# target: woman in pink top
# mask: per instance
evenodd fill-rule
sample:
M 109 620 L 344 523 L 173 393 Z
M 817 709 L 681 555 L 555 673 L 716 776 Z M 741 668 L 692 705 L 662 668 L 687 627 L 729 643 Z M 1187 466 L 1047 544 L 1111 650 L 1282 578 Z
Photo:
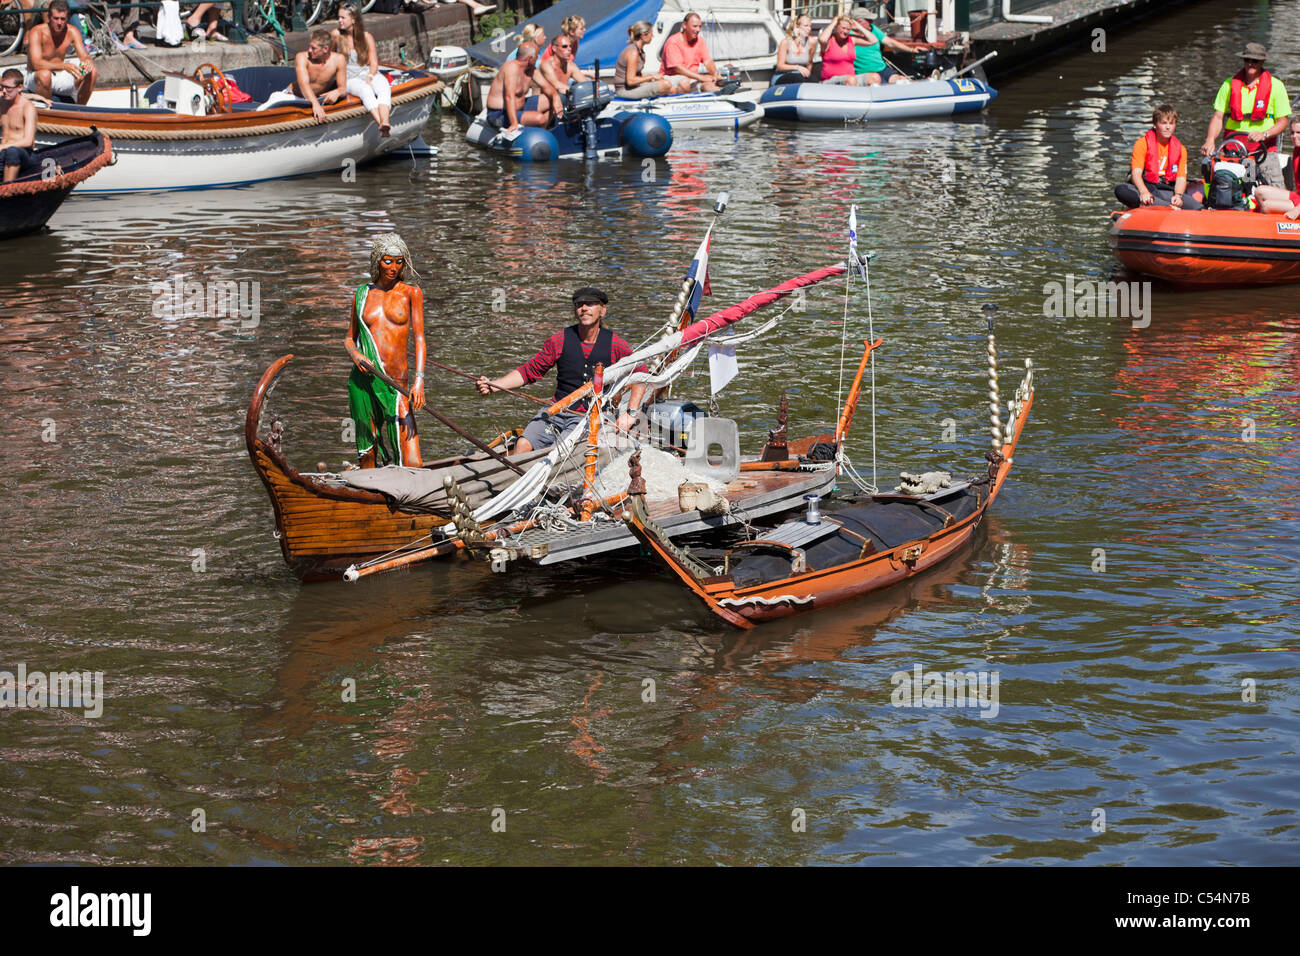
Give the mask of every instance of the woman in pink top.
M 821 81 L 825 83 L 852 85 L 858 85 L 854 70 L 855 46 L 851 33 L 860 32 L 848 16 L 837 16 L 828 25 L 819 37 L 822 53 L 822 64 Z

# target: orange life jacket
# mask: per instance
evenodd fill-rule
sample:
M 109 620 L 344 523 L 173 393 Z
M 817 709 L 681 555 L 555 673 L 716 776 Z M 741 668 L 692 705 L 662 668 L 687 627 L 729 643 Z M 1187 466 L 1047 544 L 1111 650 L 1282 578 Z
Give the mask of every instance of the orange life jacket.
M 1261 72 L 1256 89 L 1255 102 L 1249 120 L 1257 122 L 1266 118 L 1271 94 L 1271 74 L 1266 70 Z M 1243 75 L 1244 70 L 1233 76 L 1231 83 L 1229 103 L 1231 115 L 1234 121 L 1241 122 L 1245 118 L 1241 105 L 1241 95 L 1245 82 Z
M 1184 153 L 1183 146 L 1176 136 L 1171 136 L 1167 154 L 1167 165 L 1164 176 L 1160 175 L 1158 138 L 1155 129 L 1150 129 L 1146 135 L 1146 153 L 1144 173 L 1144 180 L 1155 183 L 1173 184 L 1180 174 L 1180 166 Z

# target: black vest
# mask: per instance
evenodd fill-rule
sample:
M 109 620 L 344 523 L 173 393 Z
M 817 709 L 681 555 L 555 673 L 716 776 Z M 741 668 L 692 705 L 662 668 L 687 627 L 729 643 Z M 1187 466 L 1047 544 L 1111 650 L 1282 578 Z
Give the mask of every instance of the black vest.
M 554 398 L 558 401 L 591 380 L 598 364 L 608 367 L 612 362 L 612 349 L 613 331 L 603 325 L 589 356 L 584 356 L 577 324 L 564 329 L 564 343 L 561 355 L 556 364 L 557 384 Z M 570 410 L 577 412 L 586 411 L 586 402 L 570 405 Z

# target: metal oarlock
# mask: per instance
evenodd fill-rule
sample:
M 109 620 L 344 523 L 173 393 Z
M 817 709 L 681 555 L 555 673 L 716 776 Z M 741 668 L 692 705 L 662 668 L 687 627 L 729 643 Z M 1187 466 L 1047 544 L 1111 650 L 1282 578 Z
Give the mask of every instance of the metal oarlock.
M 996 451 L 1002 447 L 1004 434 L 1000 414 L 1000 400 L 997 367 L 997 356 L 994 329 L 994 319 L 997 307 L 993 304 L 984 304 L 983 309 L 986 316 L 988 331 L 987 351 L 989 375 L 989 389 L 988 394 L 990 418 L 990 432 L 992 448 Z

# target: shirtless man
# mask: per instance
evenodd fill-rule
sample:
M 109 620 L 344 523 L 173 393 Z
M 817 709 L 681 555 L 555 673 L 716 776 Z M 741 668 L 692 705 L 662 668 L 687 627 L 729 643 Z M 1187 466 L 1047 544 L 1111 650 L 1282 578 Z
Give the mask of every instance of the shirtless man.
M 16 179 L 35 142 L 36 124 L 36 108 L 22 94 L 23 77 L 19 70 L 10 67 L 0 74 L 0 162 L 3 166 L 3 183 L 9 183 Z
M 332 52 L 331 34 L 321 28 L 311 32 L 308 49 L 295 55 L 296 79 L 290 87 L 271 94 L 258 110 L 266 110 L 286 101 L 301 98 L 309 100 L 313 115 L 318 122 L 325 122 L 326 114 L 322 103 L 331 104 L 346 96 L 346 61 L 341 54 Z
M 345 346 L 355 366 L 348 381 L 350 413 L 354 421 L 360 467 L 376 467 L 377 448 L 386 463 L 416 467 L 422 464 L 414 413 L 426 404 L 423 378 L 427 350 L 424 337 L 422 290 L 411 281 L 417 277 L 407 247 L 398 234 L 389 232 L 374 239 L 370 257 L 372 282 L 359 286 L 354 295 Z M 410 390 L 410 400 L 373 374 L 375 367 Z M 413 387 L 408 381 L 408 340 L 414 338 L 415 370 Z
M 89 101 L 97 78 L 97 71 L 77 29 L 69 29 L 69 9 L 67 0 L 51 0 L 48 6 L 47 23 L 38 24 L 31 30 L 28 43 L 27 76 L 25 89 L 49 100 L 54 96 L 74 97 L 77 103 L 83 105 Z M 71 62 L 66 59 L 70 51 L 75 53 L 78 62 Z
M 528 41 L 519 46 L 516 58 L 505 62 L 492 82 L 487 99 L 487 123 L 499 129 L 514 131 L 525 125 L 545 128 L 551 123 L 551 96 L 527 95 L 533 78 L 538 48 Z
M 721 77 L 701 35 L 702 19 L 698 13 L 690 13 L 683 19 L 680 33 L 669 37 L 664 43 L 661 53 L 661 65 L 665 75 L 686 77 L 699 91 L 716 92 L 721 89 L 722 83 Z
M 568 35 L 560 34 L 552 42 L 550 48 L 552 55 L 542 60 L 536 74 L 546 81 L 550 89 L 544 89 L 550 96 L 555 116 L 563 114 L 563 93 L 568 90 L 571 81 L 591 81 L 591 75 L 579 69 L 573 59 L 573 41 Z

